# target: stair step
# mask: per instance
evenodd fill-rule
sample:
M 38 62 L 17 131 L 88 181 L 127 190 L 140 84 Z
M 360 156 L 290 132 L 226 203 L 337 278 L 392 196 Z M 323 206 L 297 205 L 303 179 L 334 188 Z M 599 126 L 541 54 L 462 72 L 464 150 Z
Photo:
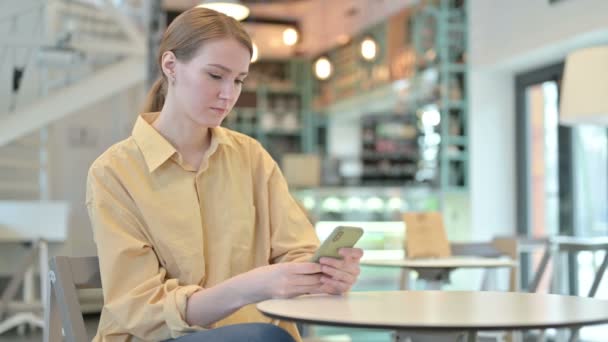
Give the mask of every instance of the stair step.
M 15 169 L 36 170 L 41 168 L 41 166 L 38 160 L 27 160 L 7 159 L 3 158 L 1 159 L 0 160 L 0 167 L 5 167 Z
M 0 181 L 0 193 L 5 192 L 3 191 L 10 192 L 22 193 L 33 194 L 39 192 L 39 185 L 37 182 L 25 181 Z
M 0 160 L 19 161 L 28 160 L 26 161 L 37 160 L 40 158 L 40 147 L 19 146 L 14 144 L 10 146 L 0 146 Z

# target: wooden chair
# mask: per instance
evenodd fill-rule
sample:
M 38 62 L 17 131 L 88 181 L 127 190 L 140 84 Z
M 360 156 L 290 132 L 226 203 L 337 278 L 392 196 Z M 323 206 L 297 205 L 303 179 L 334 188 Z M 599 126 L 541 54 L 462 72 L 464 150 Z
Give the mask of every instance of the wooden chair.
M 101 288 L 101 282 L 98 257 L 77 257 L 57 256 L 51 259 L 49 275 L 51 286 L 50 292 L 47 297 L 48 302 L 45 306 L 44 318 L 45 318 L 44 342 L 56 342 L 63 341 L 62 334 L 62 327 L 66 342 L 89 341 L 78 297 L 78 290 Z
M 30 242 L 26 238 L 23 244 L 28 246 L 29 252 L 16 269 L 5 289 L 3 291 L 0 298 L 0 335 L 16 327 L 19 329 L 24 327 L 28 324 L 33 327 L 37 327 L 44 328 L 44 321 L 42 315 L 46 301 L 47 288 L 48 280 L 46 276 L 48 273 L 48 246 L 46 241 L 42 239 L 36 239 Z M 40 275 L 40 299 L 34 298 L 34 284 L 36 257 L 38 257 L 38 264 Z M 17 296 L 20 288 L 22 288 L 24 293 L 24 301 L 14 301 Z
M 511 238 L 501 237 L 485 242 L 455 242 L 450 244 L 452 255 L 457 256 L 497 257 L 508 257 L 517 262 L 519 261 L 518 240 Z M 518 291 L 518 268 L 513 267 L 510 271 L 509 278 L 509 291 Z M 486 271 L 484 279 L 484 283 L 488 280 L 487 273 Z
M 78 289 L 96 289 L 101 288 L 101 282 L 98 257 L 76 257 L 58 256 L 51 259 L 49 275 L 51 287 L 44 313 L 45 325 L 43 342 L 58 342 L 63 341 L 62 330 L 67 342 L 89 341 L 78 297 Z M 337 335 L 335 336 L 312 336 L 304 338 L 303 342 L 347 342 L 352 341 L 348 335 Z

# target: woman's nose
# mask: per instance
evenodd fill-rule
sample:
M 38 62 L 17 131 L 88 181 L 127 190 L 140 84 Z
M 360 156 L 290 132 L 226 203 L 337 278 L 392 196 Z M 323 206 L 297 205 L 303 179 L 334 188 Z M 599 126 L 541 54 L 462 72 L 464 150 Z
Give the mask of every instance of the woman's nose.
M 232 100 L 236 94 L 236 85 L 232 82 L 225 82 L 227 83 L 223 84 L 220 90 L 219 98 L 227 100 Z

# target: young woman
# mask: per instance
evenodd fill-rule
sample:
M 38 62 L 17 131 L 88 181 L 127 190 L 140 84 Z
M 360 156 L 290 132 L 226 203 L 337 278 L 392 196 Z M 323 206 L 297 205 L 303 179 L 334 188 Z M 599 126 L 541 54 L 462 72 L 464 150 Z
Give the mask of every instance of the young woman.
M 248 137 L 219 126 L 237 101 L 247 73 L 252 52 L 251 40 L 236 20 L 211 10 L 193 7 L 172 21 L 162 39 L 158 59 L 162 76 L 150 91 L 146 111 L 137 118 L 131 137 L 111 147 L 94 162 L 89 172 L 87 188 L 87 204 L 99 255 L 105 303 L 95 341 L 158 341 L 170 339 L 181 341 L 288 341 L 300 339 L 294 324 L 270 320 L 256 310 L 253 303 L 272 298 L 285 298 L 310 293 L 340 294 L 348 291 L 357 279 L 362 250 L 342 249 L 343 260 L 324 258 L 319 264 L 307 262 L 319 244 L 313 228 L 288 192 L 288 187 L 277 165 L 259 143 Z

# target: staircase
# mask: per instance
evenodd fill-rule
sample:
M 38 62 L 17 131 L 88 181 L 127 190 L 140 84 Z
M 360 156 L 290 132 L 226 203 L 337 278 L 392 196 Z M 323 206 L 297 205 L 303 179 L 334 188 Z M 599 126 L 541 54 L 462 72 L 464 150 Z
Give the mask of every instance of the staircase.
M 47 155 L 45 138 L 46 134 L 46 130 L 44 128 L 14 140 L 0 148 L 0 200 L 27 200 L 40 199 L 44 200 L 49 198 L 48 192 Z
M 131 86 L 146 81 L 146 47 L 144 37 L 145 12 L 143 7 L 144 1 L 78 0 L 21 0 L 18 5 L 7 1 L 0 5 L 0 35 L 6 38 L 0 38 L 0 73 L 3 83 L 0 87 L 0 200 L 18 200 L 49 199 L 48 174 L 47 127 L 52 122 L 80 111 Z
M 86 112 L 89 108 L 146 81 L 147 53 L 145 34 L 148 17 L 144 7 L 152 3 L 159 6 L 160 0 L 139 0 L 21 0 L 0 2 L 0 213 L 0 239 L 10 240 L 11 231 L 26 232 L 10 221 L 20 215 L 10 210 L 11 206 L 28 206 L 33 215 L 20 216 L 19 223 L 28 222 L 28 217 L 36 219 L 32 228 L 44 230 L 43 235 L 67 230 L 68 221 L 67 198 L 56 199 L 49 186 L 52 175 L 50 165 L 56 160 L 51 153 L 52 131 L 51 124 L 70 115 Z M 24 259 L 24 246 L 16 240 L 14 246 L 5 243 L 0 251 L 0 277 L 24 278 L 23 298 L 9 298 L 32 308 L 32 312 L 18 313 L 3 311 L 0 304 L 0 334 L 14 326 L 20 326 L 24 323 L 40 327 L 40 308 L 45 296 L 35 295 L 35 267 L 28 267 L 24 275 L 15 261 Z M 89 311 L 98 311 L 101 303 L 100 293 L 88 293 L 81 298 Z M 57 217 L 61 223 L 52 228 L 51 217 Z M 40 271 L 41 277 L 47 272 Z

